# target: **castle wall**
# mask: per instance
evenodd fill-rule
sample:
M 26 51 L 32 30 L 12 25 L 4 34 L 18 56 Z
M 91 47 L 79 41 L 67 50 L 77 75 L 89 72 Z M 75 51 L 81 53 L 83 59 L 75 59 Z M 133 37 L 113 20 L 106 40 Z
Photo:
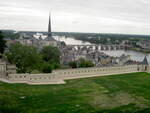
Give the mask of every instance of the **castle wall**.
M 138 66 L 136 65 L 129 65 L 131 66 L 127 66 L 111 67 L 103 67 L 97 68 L 99 67 L 95 68 L 97 67 L 93 68 L 84 68 L 74 69 L 58 70 L 53 72 L 54 74 L 60 78 L 68 79 L 72 78 L 70 79 L 75 78 L 80 78 L 84 77 L 104 75 L 105 73 L 105 75 L 108 74 L 108 75 L 118 73 L 118 74 L 123 73 L 127 73 L 138 72 Z
M 52 74 L 9 74 L 8 78 L 7 79 L 15 83 L 25 83 L 34 84 L 38 83 L 45 84 L 54 84 L 52 83 L 57 84 L 57 82 L 62 83 L 64 83 L 62 79 L 60 79 L 56 76 Z
M 5 78 L 6 76 L 6 64 L 4 62 L 0 62 L 0 78 Z
M 8 64 L 10 65 L 6 65 L 6 69 L 8 74 L 15 74 L 16 72 L 16 66 L 14 65 Z
M 49 74 L 9 74 L 7 79 L 15 83 L 20 83 L 37 84 L 57 84 L 64 83 L 64 80 L 78 78 L 82 78 L 98 76 L 110 75 L 117 74 L 129 73 L 138 72 L 142 72 L 143 68 L 142 66 L 134 65 L 130 65 L 126 66 L 112 67 L 102 67 L 86 68 L 70 69 L 56 70 Z
M 11 64 L 8 64 L 4 61 L 0 59 L 0 78 L 5 78 L 6 79 L 8 74 L 15 74 L 16 72 L 16 66 Z
M 150 73 L 150 66 L 147 67 L 147 72 Z

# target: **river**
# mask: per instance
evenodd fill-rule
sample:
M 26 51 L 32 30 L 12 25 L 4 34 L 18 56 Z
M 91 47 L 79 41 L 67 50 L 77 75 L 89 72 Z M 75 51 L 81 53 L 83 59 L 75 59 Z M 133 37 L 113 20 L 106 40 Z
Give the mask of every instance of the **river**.
M 150 65 L 150 54 L 146 53 L 139 52 L 128 50 L 127 51 L 123 50 L 112 50 L 110 51 L 101 51 L 108 55 L 113 56 L 121 56 L 122 54 L 129 55 L 130 55 L 131 59 L 137 61 L 142 61 L 146 55 L 149 63 Z M 84 42 L 80 40 L 77 40 L 73 38 L 67 38 L 63 37 L 58 40 L 60 41 L 64 41 L 68 46 L 68 44 L 71 45 L 90 45 L 90 43 L 88 42 Z

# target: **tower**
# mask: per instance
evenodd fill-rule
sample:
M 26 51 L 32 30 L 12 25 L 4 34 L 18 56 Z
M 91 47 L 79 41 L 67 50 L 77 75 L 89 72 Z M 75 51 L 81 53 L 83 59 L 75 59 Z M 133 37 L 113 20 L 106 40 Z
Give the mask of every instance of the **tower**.
M 49 12 L 49 17 L 48 30 L 48 34 L 46 40 L 49 41 L 57 41 L 52 37 L 51 26 L 51 14 Z
M 48 45 L 55 46 L 56 48 L 57 44 L 57 41 L 52 37 L 51 26 L 51 14 L 49 12 L 49 18 L 48 29 L 47 38 L 45 38 L 43 46 L 44 45 L 45 46 L 50 46 Z
M 49 12 L 49 18 L 48 31 L 48 37 L 52 37 L 51 28 L 51 14 Z

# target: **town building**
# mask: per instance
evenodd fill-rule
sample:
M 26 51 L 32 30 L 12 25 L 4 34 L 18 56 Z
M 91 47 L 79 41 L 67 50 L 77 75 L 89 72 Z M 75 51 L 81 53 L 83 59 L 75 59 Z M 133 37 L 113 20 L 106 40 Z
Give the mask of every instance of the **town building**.
M 150 40 L 143 40 L 137 43 L 137 45 L 141 47 L 143 49 L 145 49 L 150 50 Z
M 51 28 L 51 17 L 49 14 L 49 21 L 48 28 L 48 32 L 46 37 L 42 36 L 42 34 L 38 34 L 38 32 L 36 35 L 30 36 L 32 35 L 28 35 L 25 33 L 20 33 L 20 37 L 19 39 L 11 40 L 10 41 L 8 38 L 7 43 L 9 46 L 10 44 L 18 42 L 24 45 L 30 46 L 34 46 L 40 48 L 41 48 L 45 46 L 52 46 L 57 47 L 58 45 L 58 44 L 57 40 L 54 39 L 52 35 Z

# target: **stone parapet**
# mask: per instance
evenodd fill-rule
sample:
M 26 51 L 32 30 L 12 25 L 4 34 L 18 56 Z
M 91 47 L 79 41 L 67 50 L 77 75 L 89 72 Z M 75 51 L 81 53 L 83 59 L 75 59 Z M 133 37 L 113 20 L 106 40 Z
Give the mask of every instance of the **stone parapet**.
M 103 67 L 83 68 L 72 69 L 56 70 L 51 73 L 47 74 L 9 74 L 7 78 L 9 80 L 12 82 L 17 83 L 37 84 L 59 84 L 66 83 L 63 81 L 69 79 L 82 78 L 91 77 L 108 75 L 119 74 L 130 73 L 139 72 L 143 72 L 143 69 L 144 67 L 140 65 L 129 65 L 127 66 L 109 67 Z
M 150 66 L 147 67 L 147 72 L 150 73 Z

